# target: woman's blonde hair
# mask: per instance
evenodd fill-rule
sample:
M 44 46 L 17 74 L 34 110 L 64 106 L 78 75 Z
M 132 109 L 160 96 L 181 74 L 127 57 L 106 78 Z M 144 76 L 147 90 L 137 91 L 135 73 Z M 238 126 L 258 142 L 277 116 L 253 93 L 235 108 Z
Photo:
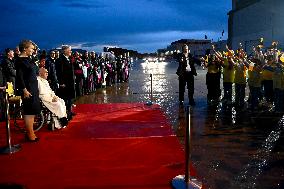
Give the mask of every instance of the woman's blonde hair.
M 22 40 L 19 44 L 19 51 L 21 52 L 25 51 L 23 50 L 27 48 L 31 45 L 35 46 L 34 45 L 34 43 L 30 40 Z

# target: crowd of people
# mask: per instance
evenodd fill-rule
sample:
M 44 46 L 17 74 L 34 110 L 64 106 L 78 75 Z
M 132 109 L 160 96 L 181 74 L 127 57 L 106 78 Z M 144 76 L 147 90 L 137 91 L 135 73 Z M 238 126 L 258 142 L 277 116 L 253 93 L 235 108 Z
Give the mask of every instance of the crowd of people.
M 32 40 L 23 40 L 14 50 L 9 48 L 5 49 L 5 58 L 1 61 L 0 68 L 0 90 L 5 90 L 6 82 L 11 82 L 17 94 L 22 96 L 23 103 L 24 119 L 27 132 L 27 139 L 30 141 L 39 141 L 33 130 L 34 117 L 41 111 L 41 102 L 57 115 L 61 127 L 65 127 L 75 114 L 72 112 L 73 100 L 77 97 L 88 94 L 99 88 L 121 82 L 127 82 L 129 77 L 130 60 L 126 53 L 116 56 L 111 52 L 99 55 L 94 52 L 72 52 L 71 46 L 64 44 L 60 50 L 55 49 L 48 52 L 44 50 L 39 53 L 39 48 Z M 225 106 L 233 105 L 239 110 L 243 110 L 247 108 L 251 111 L 258 111 L 261 103 L 271 107 L 275 112 L 284 113 L 284 58 L 283 54 L 277 47 L 277 42 L 273 42 L 271 47 L 264 49 L 264 45 L 260 44 L 253 48 L 252 52 L 249 56 L 241 46 L 235 51 L 227 47 L 226 52 L 217 51 L 214 46 L 206 52 L 206 55 L 200 59 L 194 58 L 190 53 L 188 46 L 184 44 L 182 53 L 178 54 L 177 59 L 179 65 L 176 73 L 179 78 L 179 103 L 183 105 L 185 88 L 187 84 L 189 104 L 195 106 L 194 95 L 194 78 L 197 74 L 194 64 L 198 62 L 202 64 L 207 68 L 206 81 L 208 91 L 207 98 L 208 105 L 218 104 L 220 99 Z M 3 113 L 3 92 L 0 94 L 1 102 L 0 106 Z M 247 84 L 249 88 L 249 97 L 247 101 L 245 100 Z M 220 82 L 223 81 L 223 98 L 221 99 L 222 92 Z
M 98 88 L 122 82 L 127 82 L 129 78 L 130 59 L 127 53 L 115 56 L 113 52 L 98 55 L 94 51 L 90 52 L 85 51 L 82 55 L 79 51 L 73 52 L 70 45 L 63 45 L 60 50 L 55 49 L 48 52 L 43 49 L 39 54 L 39 49 L 36 43 L 30 40 L 22 40 L 14 50 L 10 48 L 5 49 L 5 55 L 0 65 L 0 90 L 4 91 L 7 81 L 12 83 L 16 94 L 22 96 L 24 119 L 27 133 L 26 137 L 29 142 L 37 142 L 38 139 L 33 130 L 33 126 L 35 115 L 39 114 L 41 110 L 41 102 L 57 116 L 61 127 L 66 127 L 68 121 L 76 114 L 72 112 L 73 100 L 77 97 L 93 92 Z M 0 96 L 1 101 L 0 108 L 2 113 L 0 118 L 3 118 L 3 109 L 4 93 L 1 91 Z
M 260 110 L 263 105 L 276 112 L 283 113 L 284 109 L 284 58 L 283 53 L 277 47 L 277 42 L 273 42 L 271 46 L 265 49 L 262 43 L 252 48 L 252 53 L 249 55 L 245 52 L 241 44 L 239 48 L 235 51 L 226 47 L 228 51 L 224 52 L 216 51 L 213 45 L 210 52 L 204 57 L 201 60 L 206 68 L 207 68 L 206 83 L 208 91 L 207 99 L 209 104 L 214 104 L 219 101 L 221 94 L 220 82 L 222 77 L 223 83 L 223 98 L 221 99 L 224 105 L 234 105 L 239 110 L 243 110 L 247 109 L 253 112 Z M 249 99 L 245 100 L 247 85 L 249 90 Z
M 237 110 L 248 110 L 252 112 L 255 112 L 265 108 L 278 113 L 284 113 L 284 53 L 277 48 L 277 42 L 273 42 L 271 46 L 267 48 L 261 43 L 252 49 L 252 53 L 248 55 L 244 50 L 241 44 L 237 50 L 235 51 L 226 46 L 226 52 L 217 51 L 212 44 L 212 49 L 208 49 L 205 56 L 199 59 L 194 58 L 190 53 L 190 50 L 186 44 L 182 46 L 182 52 L 176 57 L 179 64 L 176 74 L 177 73 L 179 80 L 179 101 L 180 105 L 183 105 L 185 88 L 187 85 L 188 93 L 189 105 L 196 105 L 193 97 L 194 91 L 194 78 L 197 74 L 195 64 L 200 64 L 207 69 L 206 82 L 208 92 L 207 95 L 207 101 L 209 106 L 219 104 L 220 99 L 225 108 L 234 106 Z M 223 81 L 223 97 L 220 83 Z M 249 97 L 246 101 L 246 91 L 249 91 Z M 249 90 L 246 90 L 247 86 Z

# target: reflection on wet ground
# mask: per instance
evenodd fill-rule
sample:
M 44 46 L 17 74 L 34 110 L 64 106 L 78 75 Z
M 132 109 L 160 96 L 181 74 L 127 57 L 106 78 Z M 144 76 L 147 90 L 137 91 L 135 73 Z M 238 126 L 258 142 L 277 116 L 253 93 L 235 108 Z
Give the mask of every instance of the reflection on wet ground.
M 199 69 L 198 75 L 195 79 L 195 96 L 196 106 L 191 108 L 192 137 L 191 146 L 191 156 L 200 177 L 207 187 L 212 189 L 243 188 L 268 189 L 284 188 L 284 151 L 283 120 L 281 123 L 281 115 L 276 115 L 267 111 L 253 114 L 246 111 L 237 111 L 232 107 L 223 107 L 221 103 L 213 107 L 208 107 L 206 98 L 207 92 L 205 81 L 206 70 Z M 131 71 L 130 79 L 129 83 L 119 83 L 107 88 L 99 89 L 93 94 L 79 98 L 75 103 L 109 103 L 132 102 L 146 102 L 150 100 L 151 81 L 149 75 L 153 74 L 153 102 L 159 104 L 169 119 L 177 136 L 179 137 L 181 144 L 184 144 L 184 137 L 186 122 L 184 108 L 178 105 L 178 81 L 175 73 L 177 65 L 174 61 L 169 63 L 135 63 Z

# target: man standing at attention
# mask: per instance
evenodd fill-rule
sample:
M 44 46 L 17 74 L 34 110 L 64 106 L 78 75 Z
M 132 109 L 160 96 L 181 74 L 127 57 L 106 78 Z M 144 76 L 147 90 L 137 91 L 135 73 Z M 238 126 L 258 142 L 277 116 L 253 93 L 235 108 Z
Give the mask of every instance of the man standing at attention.
M 50 51 L 49 57 L 47 58 L 45 63 L 45 67 L 47 70 L 49 74 L 48 73 L 48 77 L 47 79 L 49 83 L 52 90 L 55 91 L 57 90 L 58 86 L 57 76 L 55 66 L 55 51 Z
M 194 65 L 194 62 L 195 60 L 189 52 L 189 49 L 187 45 L 185 43 L 182 48 L 182 53 L 178 54 L 177 59 L 179 63 L 179 65 L 176 73 L 177 73 L 179 80 L 179 101 L 180 105 L 183 105 L 184 101 L 184 97 L 185 87 L 187 84 L 188 93 L 189 105 L 193 106 L 195 103 L 193 96 L 194 92 L 194 76 L 197 76 L 196 69 Z
M 74 72 L 73 65 L 72 65 L 70 60 L 72 52 L 71 50 L 71 46 L 67 45 L 63 45 L 62 48 L 62 53 L 58 59 L 56 59 L 55 64 L 56 71 L 58 83 L 59 83 L 59 87 L 57 91 L 57 95 L 65 101 L 65 103 L 67 111 L 68 119 L 70 120 L 74 114 L 75 113 L 71 113 L 72 101 L 75 97 L 75 91 Z

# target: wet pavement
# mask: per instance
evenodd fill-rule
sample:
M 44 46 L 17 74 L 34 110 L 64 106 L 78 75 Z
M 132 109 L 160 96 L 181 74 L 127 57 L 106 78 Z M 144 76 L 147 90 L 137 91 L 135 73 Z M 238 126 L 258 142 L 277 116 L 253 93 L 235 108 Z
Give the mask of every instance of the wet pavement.
M 213 189 L 240 189 L 244 188 L 267 189 L 271 189 L 284 188 L 284 139 L 283 128 L 282 115 L 269 112 L 268 109 L 253 114 L 246 110 L 242 111 L 237 111 L 232 107 L 225 107 L 220 103 L 213 106 L 208 106 L 206 97 L 207 93 L 205 82 L 206 70 L 198 69 L 198 75 L 195 79 L 195 93 L 194 95 L 196 106 L 191 107 L 191 122 L 192 126 L 191 149 L 191 158 L 200 178 L 207 187 Z M 99 89 L 95 92 L 91 94 L 77 99 L 76 103 L 106 103 L 141 102 L 145 103 L 151 101 L 151 85 L 150 74 L 153 74 L 153 102 L 159 104 L 169 119 L 177 136 L 178 136 L 182 145 L 184 145 L 184 136 L 186 123 L 185 116 L 185 108 L 188 104 L 185 98 L 185 106 L 179 106 L 178 101 L 178 81 L 176 73 L 177 62 L 151 63 L 135 62 L 132 68 L 129 83 L 119 83 L 105 88 Z

